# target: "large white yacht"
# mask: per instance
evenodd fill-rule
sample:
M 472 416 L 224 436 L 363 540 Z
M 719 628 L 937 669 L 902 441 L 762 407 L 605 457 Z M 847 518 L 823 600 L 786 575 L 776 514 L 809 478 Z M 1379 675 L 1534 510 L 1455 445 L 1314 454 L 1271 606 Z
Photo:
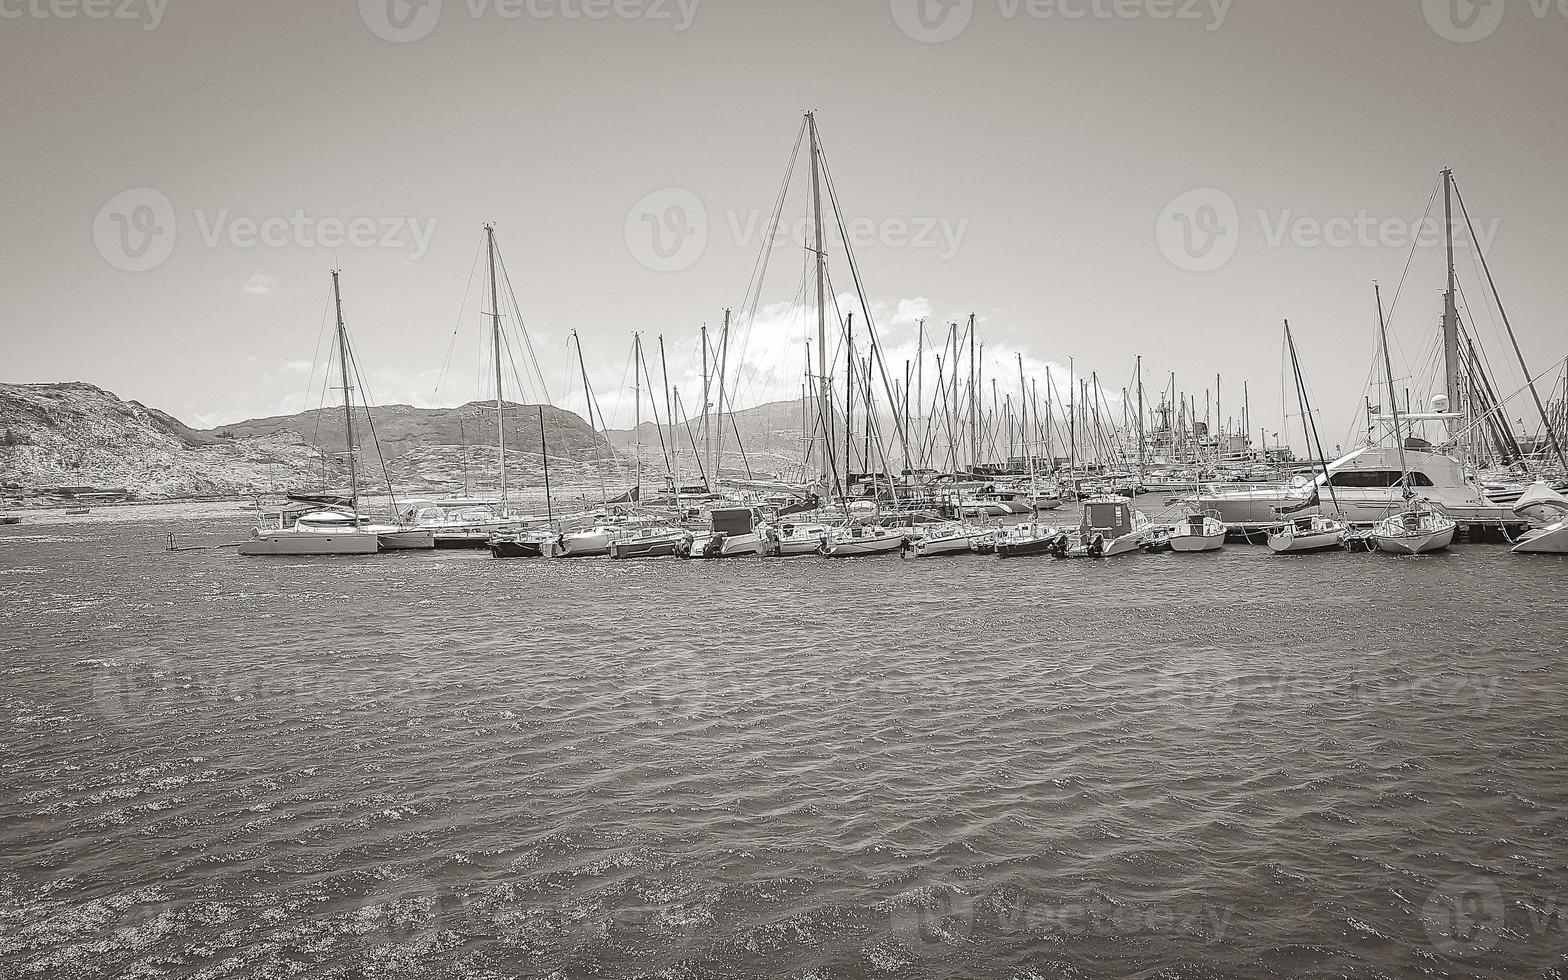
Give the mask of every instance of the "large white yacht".
M 1326 474 L 1320 473 L 1315 480 L 1302 477 L 1292 483 L 1241 489 L 1206 489 L 1200 497 L 1190 498 L 1190 503 L 1212 509 L 1228 524 L 1278 522 L 1283 516 L 1310 515 L 1329 505 L 1328 479 L 1333 481 L 1333 493 L 1341 519 L 1358 523 L 1378 522 L 1404 509 L 1405 482 L 1397 447 L 1369 446 L 1354 451 L 1329 464 Z M 1489 500 L 1476 482 L 1467 479 L 1459 460 L 1430 448 L 1406 447 L 1405 458 L 1412 493 L 1456 520 L 1502 523 L 1516 521 L 1509 508 Z

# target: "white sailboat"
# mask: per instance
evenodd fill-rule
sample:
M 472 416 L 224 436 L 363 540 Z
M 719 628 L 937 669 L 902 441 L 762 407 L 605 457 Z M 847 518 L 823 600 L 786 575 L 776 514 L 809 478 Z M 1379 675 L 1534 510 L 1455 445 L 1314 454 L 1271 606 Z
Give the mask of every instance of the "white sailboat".
M 844 526 L 830 529 L 820 548 L 820 554 L 827 557 L 851 557 L 891 553 L 901 551 L 908 537 L 908 530 L 901 528 L 888 528 L 883 526 L 853 522 Z
M 764 553 L 773 556 L 790 557 L 816 554 L 832 528 L 830 524 L 818 522 L 793 522 L 788 520 L 767 525 L 765 532 L 766 541 Z
M 1227 526 L 1209 512 L 1189 515 L 1169 531 L 1166 538 L 1173 551 L 1185 553 L 1204 552 L 1222 549 L 1225 542 Z
M 1291 521 L 1268 533 L 1267 544 L 1274 554 L 1314 552 L 1343 547 L 1347 529 L 1344 521 L 1319 514 Z M 1292 372 L 1309 449 L 1316 448 L 1317 459 L 1324 460 L 1325 472 L 1329 468 L 1323 453 L 1291 329 L 1287 320 L 1284 325 L 1286 342 L 1291 356 Z M 1332 480 L 1324 479 L 1336 515 L 1340 513 L 1338 489 Z
M 336 345 L 340 361 L 348 468 L 351 481 L 350 512 L 327 510 L 302 515 L 291 528 L 283 526 L 283 515 L 279 514 L 279 526 L 274 529 L 255 529 L 252 537 L 238 546 L 238 553 L 244 556 L 358 555 L 377 553 L 381 548 L 381 537 L 377 530 L 363 526 L 358 512 L 359 494 L 350 366 L 351 352 L 344 323 L 338 270 L 332 270 L 334 308 L 336 312 Z
M 995 529 L 959 522 L 944 522 L 919 526 L 907 539 L 903 547 L 903 556 L 911 558 L 921 558 L 975 552 L 977 543 L 989 540 L 994 541 L 996 533 Z
M 1403 511 L 1378 523 L 1372 531 L 1372 538 L 1379 550 L 1393 554 L 1416 555 L 1446 549 L 1452 543 L 1457 527 L 1456 522 L 1434 509 L 1430 504 L 1416 499 L 1410 485 L 1410 474 L 1404 458 L 1404 442 L 1397 399 L 1394 388 L 1386 325 L 1380 298 L 1380 290 L 1375 286 L 1378 309 L 1379 332 L 1392 415 L 1394 440 L 1401 454 L 1402 485 L 1405 504 Z

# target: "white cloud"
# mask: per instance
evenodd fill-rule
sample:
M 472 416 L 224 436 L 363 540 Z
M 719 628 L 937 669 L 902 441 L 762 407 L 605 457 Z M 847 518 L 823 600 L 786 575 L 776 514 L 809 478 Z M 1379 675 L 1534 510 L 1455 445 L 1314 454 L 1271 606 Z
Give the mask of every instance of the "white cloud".
M 313 366 L 312 361 L 300 359 L 286 361 L 283 365 L 283 370 L 294 373 L 310 373 Z
M 273 277 L 259 271 L 252 275 L 243 287 L 245 292 L 250 295 L 261 296 L 270 294 L 277 285 L 277 280 Z

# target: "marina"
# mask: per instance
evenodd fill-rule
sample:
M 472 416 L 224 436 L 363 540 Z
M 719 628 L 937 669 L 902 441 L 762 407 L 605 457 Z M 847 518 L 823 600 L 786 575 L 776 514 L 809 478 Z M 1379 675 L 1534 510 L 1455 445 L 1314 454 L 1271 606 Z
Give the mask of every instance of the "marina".
M 0 77 L 7 81 L 0 200 L 0 980 L 1564 980 L 1568 975 L 1568 343 L 1562 230 L 1568 225 L 1568 1 L 1136 0 L 726 0 L 0 0 Z

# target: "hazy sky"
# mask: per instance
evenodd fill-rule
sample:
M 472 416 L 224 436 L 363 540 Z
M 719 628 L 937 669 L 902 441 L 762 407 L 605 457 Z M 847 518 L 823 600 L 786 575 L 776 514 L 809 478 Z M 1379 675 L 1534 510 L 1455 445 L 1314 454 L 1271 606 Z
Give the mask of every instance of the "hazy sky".
M 893 358 L 912 348 L 911 318 L 928 312 L 934 334 L 950 319 L 978 312 L 990 373 L 1016 376 L 1010 352 L 1099 372 L 1108 389 L 1125 385 L 1141 352 L 1152 391 L 1172 372 L 1191 391 L 1224 374 L 1226 415 L 1248 380 L 1256 425 L 1280 428 L 1281 319 L 1291 319 L 1330 444 L 1344 442 L 1374 361 L 1373 279 L 1392 297 L 1410 255 L 1408 239 L 1445 165 L 1454 167 L 1526 353 L 1539 371 L 1568 352 L 1563 242 L 1568 228 L 1568 12 L 1542 0 L 1404 2 L 1225 0 L 526 0 L 0 0 L 0 157 L 5 228 L 0 238 L 0 381 L 87 380 L 202 425 L 302 407 L 334 262 L 343 268 L 346 313 L 377 401 L 456 404 L 480 395 L 478 279 L 464 300 L 485 220 L 495 220 L 507 267 L 552 392 L 571 407 L 566 335 L 581 333 L 596 391 L 619 386 L 635 329 L 668 338 L 673 374 L 689 382 L 697 326 L 741 305 L 804 109 L 815 107 L 837 191 L 865 246 L 856 254 Z M 776 251 L 747 351 L 746 401 L 798 390 L 805 325 L 796 311 L 804 244 L 789 238 Z M 1418 247 L 1394 317 L 1397 369 L 1421 395 L 1429 386 L 1443 275 L 1440 248 Z M 1519 384 L 1468 249 L 1457 260 L 1477 331 L 1507 390 Z M 785 218 L 805 213 L 799 170 Z M 848 269 L 834 257 L 834 286 L 849 290 Z

